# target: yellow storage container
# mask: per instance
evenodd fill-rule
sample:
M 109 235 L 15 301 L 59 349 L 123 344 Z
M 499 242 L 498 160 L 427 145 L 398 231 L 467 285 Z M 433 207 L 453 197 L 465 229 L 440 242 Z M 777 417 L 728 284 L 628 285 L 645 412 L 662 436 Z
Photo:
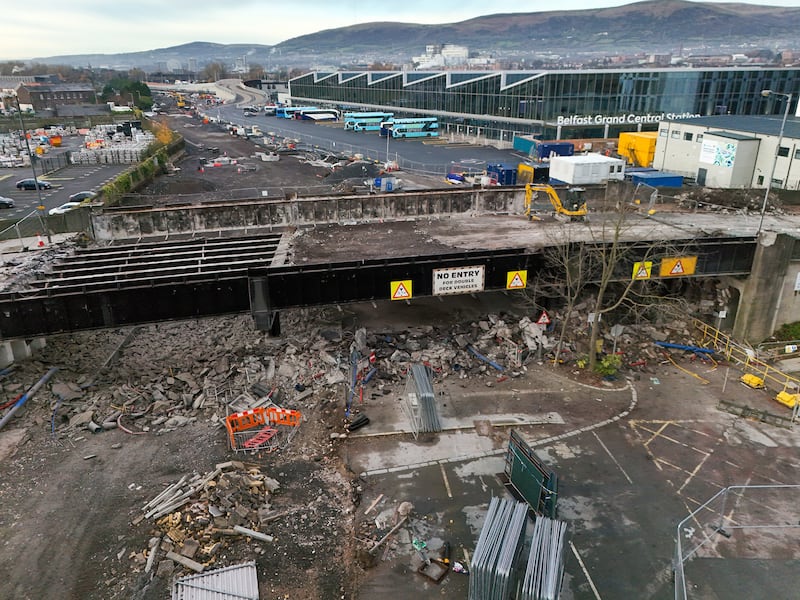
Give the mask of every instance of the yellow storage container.
M 653 163 L 658 132 L 622 132 L 619 137 L 617 153 L 621 156 L 625 157 L 630 165 L 637 167 L 650 167 Z
M 764 389 L 764 380 L 760 377 L 753 374 L 745 374 L 741 376 L 740 381 L 747 386 L 754 389 Z
M 790 408 L 794 408 L 798 403 L 798 397 L 800 397 L 800 394 L 794 394 L 784 391 L 780 391 L 775 398 L 776 401 Z

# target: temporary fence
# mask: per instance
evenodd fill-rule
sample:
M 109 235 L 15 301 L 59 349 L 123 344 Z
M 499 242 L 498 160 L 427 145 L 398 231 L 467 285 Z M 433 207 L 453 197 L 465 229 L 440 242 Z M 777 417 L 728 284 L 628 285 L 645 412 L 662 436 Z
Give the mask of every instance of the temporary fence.
M 519 596 L 519 600 L 557 600 L 560 594 L 564 571 L 567 535 L 567 526 L 566 522 L 541 517 L 537 517 L 535 522 L 525 575 Z
M 538 515 L 555 518 L 557 510 L 558 490 L 558 478 L 555 472 L 551 471 L 536 455 L 534 451 L 518 432 L 511 430 L 508 447 L 506 454 L 503 477 L 506 483 L 516 495 L 526 501 L 532 510 Z
M 39 211 L 33 210 L 15 222 L 0 230 L 0 240 L 18 240 L 19 244 L 18 248 L 9 248 L 9 250 L 15 250 L 24 251 L 29 249 L 37 244 L 40 236 L 46 236 L 47 226 L 44 215 Z
M 434 432 L 440 432 L 442 428 L 429 368 L 421 364 L 415 364 L 410 367 L 407 377 L 401 408 L 408 418 L 415 438 L 421 433 Z
M 198 574 L 189 575 L 176 579 L 172 589 L 171 600 L 256 600 L 260 599 L 256 564 L 254 560 L 241 564 L 224 567 Z
M 302 421 L 302 414 L 298 411 L 272 406 L 256 408 L 234 413 L 226 417 L 225 424 L 229 440 L 230 448 L 236 452 L 253 452 L 262 451 L 271 452 L 285 447 L 294 435 Z
M 778 556 L 780 546 L 792 548 L 796 545 L 797 531 L 800 527 L 800 485 L 738 485 L 724 488 L 692 512 L 677 525 L 675 533 L 675 551 L 673 562 L 675 600 L 686 600 L 690 598 L 685 566 L 690 559 L 700 556 L 702 550 L 707 549 L 712 557 L 720 560 L 737 559 L 737 569 L 746 569 L 744 559 L 753 560 L 754 569 L 762 564 L 756 560 L 763 558 L 790 560 L 793 556 Z M 768 556 L 741 556 L 746 552 L 765 546 L 769 547 Z M 759 536 L 763 537 L 769 544 L 759 544 Z
M 490 502 L 485 521 L 478 539 L 470 566 L 471 570 L 468 596 L 469 600 L 508 600 L 516 588 L 518 575 L 521 571 L 519 563 L 523 553 L 524 537 L 527 521 L 528 505 L 510 500 L 493 497 Z

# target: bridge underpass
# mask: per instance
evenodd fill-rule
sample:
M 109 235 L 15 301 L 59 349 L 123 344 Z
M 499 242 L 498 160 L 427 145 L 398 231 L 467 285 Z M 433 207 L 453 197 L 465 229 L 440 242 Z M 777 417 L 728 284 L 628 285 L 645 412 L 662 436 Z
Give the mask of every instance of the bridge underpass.
M 283 265 L 287 248 L 280 233 L 261 236 L 178 240 L 129 244 L 82 250 L 54 262 L 48 275 L 39 277 L 13 291 L 0 294 L 0 340 L 23 339 L 74 331 L 251 312 L 259 329 L 280 333 L 279 311 L 296 307 L 391 299 L 393 282 L 411 282 L 410 299 L 435 294 L 434 274 L 444 269 L 480 269 L 482 281 L 479 291 L 508 290 L 510 273 L 525 271 L 529 282 L 546 265 L 542 249 L 516 248 L 301 265 Z M 750 274 L 757 245 L 753 237 L 670 240 L 668 248 L 699 257 L 693 278 L 742 277 Z M 618 278 L 622 281 L 630 279 L 634 261 L 644 256 L 653 243 L 631 242 L 632 249 L 625 263 L 618 265 Z

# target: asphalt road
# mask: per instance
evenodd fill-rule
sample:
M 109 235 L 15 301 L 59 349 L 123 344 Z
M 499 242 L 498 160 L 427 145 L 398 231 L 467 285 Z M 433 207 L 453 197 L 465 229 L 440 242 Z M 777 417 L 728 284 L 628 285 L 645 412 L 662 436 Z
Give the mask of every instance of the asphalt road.
M 428 139 L 391 139 L 381 138 L 377 132 L 362 132 L 344 131 L 341 125 L 324 124 L 269 116 L 262 113 L 251 117 L 245 117 L 241 107 L 247 102 L 240 105 L 225 105 L 208 110 L 208 115 L 242 126 L 258 125 L 266 136 L 273 132 L 278 135 L 294 137 L 306 143 L 328 149 L 353 154 L 358 153 L 381 160 L 397 160 L 403 168 L 444 173 L 453 162 L 476 171 L 483 171 L 487 163 L 518 164 L 523 157 L 514 150 L 502 150 L 491 147 L 459 143 L 443 144 L 447 137 L 445 132 L 441 132 L 442 137 L 435 141 Z

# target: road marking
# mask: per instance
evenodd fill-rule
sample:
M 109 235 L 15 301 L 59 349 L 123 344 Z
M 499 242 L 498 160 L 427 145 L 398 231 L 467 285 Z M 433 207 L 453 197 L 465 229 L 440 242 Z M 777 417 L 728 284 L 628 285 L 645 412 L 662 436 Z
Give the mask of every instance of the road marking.
M 592 579 L 589 574 L 587 569 L 576 548 L 570 539 L 569 545 L 581 568 L 595 596 L 596 600 L 602 600 L 596 587 Z
M 652 437 L 645 442 L 644 445 L 647 448 L 650 443 L 655 439 L 661 435 L 661 434 L 671 423 L 668 421 L 662 424 L 658 431 L 654 432 L 647 428 L 642 426 L 641 429 L 653 433 Z
M 443 464 L 441 462 L 440 464 L 441 474 L 442 474 L 448 497 L 452 499 L 453 498 L 450 486 L 446 472 Z
M 678 493 L 682 493 L 684 489 L 691 481 L 694 477 L 700 470 L 707 459 L 712 455 L 713 451 L 706 454 L 689 474 L 682 484 L 678 489 Z
M 595 431 L 591 432 L 614 463 L 619 469 L 631 485 L 634 485 L 632 480 L 611 452 L 608 447 L 604 444 Z

